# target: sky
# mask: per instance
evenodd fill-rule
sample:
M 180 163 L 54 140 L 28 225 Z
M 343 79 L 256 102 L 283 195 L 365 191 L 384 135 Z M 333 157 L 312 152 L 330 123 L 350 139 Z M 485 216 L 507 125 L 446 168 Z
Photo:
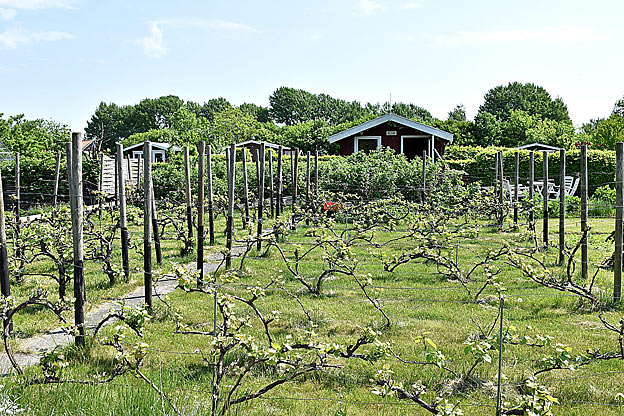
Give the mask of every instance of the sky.
M 415 103 L 443 120 L 458 103 L 466 106 L 468 118 L 474 117 L 488 89 L 514 81 L 535 83 L 566 102 L 571 118 L 577 126 L 593 118 L 609 116 L 615 102 L 624 95 L 624 46 L 621 21 L 624 16 L 623 0 L 525 0 L 521 1 L 455 0 L 232 0 L 228 1 L 198 0 L 0 0 L 0 113 L 55 120 L 81 132 L 101 101 L 125 105 L 170 94 L 201 103 L 215 97 L 224 97 L 237 106 L 245 102 L 268 106 L 271 93 L 282 85 L 353 101 L 380 103 L 387 101 Z

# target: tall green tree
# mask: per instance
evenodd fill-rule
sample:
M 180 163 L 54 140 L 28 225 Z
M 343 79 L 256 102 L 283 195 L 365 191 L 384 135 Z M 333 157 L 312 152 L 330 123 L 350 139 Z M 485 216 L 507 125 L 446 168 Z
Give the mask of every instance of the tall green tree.
M 70 139 L 70 130 L 68 126 L 51 120 L 45 120 L 41 119 L 31 120 L 26 119 L 23 115 L 12 116 L 5 120 L 0 112 L 0 140 L 7 146 L 8 150 L 14 153 L 19 152 L 22 156 L 39 158 L 49 155 L 54 155 L 57 151 L 65 149 L 65 145 Z
M 530 115 L 539 115 L 543 118 L 547 118 L 557 121 L 570 121 L 567 107 L 561 98 L 557 98 L 553 100 L 550 94 L 542 87 L 532 83 L 523 84 L 518 82 L 512 82 L 506 86 L 500 85 L 489 90 L 484 97 L 484 103 L 480 106 L 479 113 L 487 112 L 495 116 L 498 121 L 504 122 L 509 120 L 513 110 L 521 110 L 526 112 Z

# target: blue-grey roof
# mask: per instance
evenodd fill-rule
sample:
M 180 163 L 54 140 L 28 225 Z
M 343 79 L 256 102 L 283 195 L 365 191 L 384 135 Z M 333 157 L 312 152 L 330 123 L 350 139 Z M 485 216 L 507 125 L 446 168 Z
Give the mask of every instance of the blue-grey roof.
M 389 113 L 374 119 L 348 129 L 342 132 L 329 136 L 330 143 L 334 143 L 343 139 L 384 123 L 390 121 L 409 127 L 448 141 L 453 142 L 453 134 L 427 125 L 398 115 L 391 113 Z
M 152 144 L 152 149 L 158 149 L 167 151 L 171 149 L 176 152 L 183 150 L 178 146 L 173 145 L 169 143 L 155 142 L 151 142 Z M 144 142 L 142 142 L 137 144 L 124 148 L 124 152 L 128 150 L 132 150 L 136 148 L 142 148 L 144 144 Z

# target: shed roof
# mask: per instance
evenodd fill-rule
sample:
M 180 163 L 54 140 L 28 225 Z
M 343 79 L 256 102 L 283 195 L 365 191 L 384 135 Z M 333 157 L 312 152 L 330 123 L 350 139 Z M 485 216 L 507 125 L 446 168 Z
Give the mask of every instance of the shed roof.
M 410 127 L 450 142 L 453 142 L 453 134 L 427 125 L 398 115 L 391 113 L 389 113 L 348 129 L 342 132 L 329 136 L 330 143 L 334 143 L 343 139 L 351 136 L 384 123 L 391 121 L 405 126 Z
M 178 146 L 173 145 L 169 143 L 155 142 L 151 142 L 152 144 L 152 149 L 156 149 L 163 150 L 167 151 L 171 149 L 174 151 L 181 151 L 182 149 Z M 133 150 L 137 148 L 142 147 L 144 143 L 142 142 L 128 147 L 124 149 L 124 152 L 129 150 Z
M 515 149 L 522 150 L 530 150 L 545 151 L 552 152 L 561 150 L 561 148 L 553 146 L 535 142 L 535 143 L 526 144 L 521 146 L 516 147 Z
M 260 146 L 264 144 L 266 148 L 275 149 L 279 149 L 280 147 L 281 146 L 284 151 L 290 151 L 291 147 L 279 145 L 277 144 L 264 141 L 252 140 L 248 140 L 243 142 L 237 143 L 234 145 L 238 148 L 239 147 L 246 147 L 249 145 L 255 145 Z M 224 150 L 230 147 L 229 146 L 225 146 L 223 149 Z

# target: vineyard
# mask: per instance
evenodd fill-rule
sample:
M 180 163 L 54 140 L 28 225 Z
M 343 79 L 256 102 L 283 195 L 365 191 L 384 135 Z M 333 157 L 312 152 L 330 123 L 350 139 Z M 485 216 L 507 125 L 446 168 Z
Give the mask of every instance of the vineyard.
M 614 281 L 614 268 L 621 267 L 621 235 L 615 232 L 614 210 L 622 207 L 605 196 L 592 205 L 594 215 L 588 218 L 587 185 L 578 211 L 569 211 L 562 230 L 547 197 L 512 201 L 501 184 L 506 171 L 497 158 L 495 184 L 467 180 L 443 160 L 433 163 L 380 153 L 319 162 L 313 155 L 287 157 L 260 150 L 253 160 L 232 145 L 224 159 L 200 144 L 197 157 L 186 150 L 186 164 L 167 180 L 147 162 L 137 186 L 127 186 L 121 169 L 116 197 L 95 196 L 95 204 L 85 208 L 76 203 L 80 187 L 69 189 L 70 204 L 45 205 L 39 214 L 21 218 L 2 206 L 8 277 L 3 283 L 2 318 L 4 322 L 4 358 L 9 362 L 0 392 L 0 410 L 7 414 L 58 415 L 196 415 L 254 414 L 383 415 L 388 414 L 481 415 L 620 414 L 624 409 L 624 320 Z M 37 351 L 23 347 L 34 338 L 64 340 Z M 600 187 L 615 185 L 611 181 L 598 183 L 591 193 L 601 195 Z M 76 262 L 76 232 L 80 232 L 80 263 Z M 76 320 L 78 308 L 84 307 L 86 319 Z M 70 177 L 79 171 L 75 153 Z

